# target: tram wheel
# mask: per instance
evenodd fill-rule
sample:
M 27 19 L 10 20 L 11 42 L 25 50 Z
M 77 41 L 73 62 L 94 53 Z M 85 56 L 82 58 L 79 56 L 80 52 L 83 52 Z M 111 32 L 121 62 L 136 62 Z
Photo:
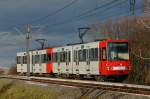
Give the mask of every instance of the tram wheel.
M 103 81 L 101 82 L 106 81 L 106 78 L 103 76 L 96 76 L 94 77 L 96 81 Z

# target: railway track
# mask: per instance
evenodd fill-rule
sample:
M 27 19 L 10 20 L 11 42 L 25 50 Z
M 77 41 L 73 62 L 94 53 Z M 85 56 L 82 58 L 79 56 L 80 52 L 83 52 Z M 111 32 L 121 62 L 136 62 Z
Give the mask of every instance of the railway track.
M 53 84 L 60 85 L 71 86 L 84 88 L 88 88 L 99 89 L 103 90 L 112 91 L 127 93 L 133 94 L 142 95 L 150 96 L 150 86 L 139 85 L 129 84 L 116 83 L 104 82 L 88 81 L 77 80 L 63 79 L 52 78 L 38 77 L 29 77 L 29 78 L 25 76 L 1 76 L 0 78 L 13 79 L 27 81 L 39 82 L 44 83 Z

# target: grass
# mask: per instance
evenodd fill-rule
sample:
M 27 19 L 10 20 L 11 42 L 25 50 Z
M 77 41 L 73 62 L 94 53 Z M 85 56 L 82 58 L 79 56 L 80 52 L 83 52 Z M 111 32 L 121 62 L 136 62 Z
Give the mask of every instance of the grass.
M 92 93 L 84 95 L 83 96 L 84 91 L 87 92 L 85 91 L 89 92 L 91 90 L 85 89 L 85 90 L 81 88 L 71 88 L 55 85 L 51 85 L 44 87 L 46 86 L 39 86 L 31 84 L 28 84 L 22 81 L 16 81 L 10 86 L 8 87 L 6 86 L 13 82 L 11 81 L 13 80 L 0 79 L 0 99 L 89 99 L 89 97 L 90 96 L 94 97 L 93 96 L 97 95 L 97 92 L 101 92 L 100 90 L 96 90 Z M 103 94 L 97 99 L 112 99 L 112 96 L 115 96 L 119 94 L 115 92 L 108 92 Z M 128 99 L 125 97 L 123 95 L 121 99 Z M 146 98 L 139 97 L 139 99 L 144 99 Z M 136 99 L 134 95 L 132 99 Z M 2 89 L 6 89 L 2 91 L 1 91 Z M 90 98 L 90 99 L 94 99 L 95 98 Z M 129 96 L 128 97 L 129 99 Z M 138 99 L 138 96 L 137 97 Z
M 10 80 L 4 79 L 0 79 L 0 90 L 6 85 L 7 85 L 12 81 Z
M 12 82 L 12 80 L 2 80 L 1 78 L 0 83 L 0 90 L 3 89 L 3 91 L 0 91 L 1 92 L 0 95 L 0 99 L 72 99 L 73 97 L 77 97 L 79 93 L 80 93 L 78 89 L 67 88 L 55 85 L 49 86 L 43 87 L 45 86 L 39 86 L 31 84 L 27 84 L 21 81 L 15 81 L 15 83 L 9 87 L 4 89 L 4 85 L 6 87 L 8 84 Z
M 54 92 L 48 89 L 39 87 L 38 86 L 26 85 L 18 83 L 18 84 L 13 85 L 13 86 L 0 96 L 0 99 L 57 99 L 57 94 Z

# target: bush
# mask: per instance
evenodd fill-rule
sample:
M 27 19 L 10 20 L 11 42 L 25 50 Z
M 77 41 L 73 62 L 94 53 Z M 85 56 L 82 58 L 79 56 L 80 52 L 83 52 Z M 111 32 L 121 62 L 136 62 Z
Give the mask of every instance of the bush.
M 8 72 L 9 75 L 16 75 L 17 73 L 17 68 L 16 64 L 13 64 L 10 68 Z
M 4 70 L 2 69 L 0 69 L 0 75 L 3 75 L 4 74 Z

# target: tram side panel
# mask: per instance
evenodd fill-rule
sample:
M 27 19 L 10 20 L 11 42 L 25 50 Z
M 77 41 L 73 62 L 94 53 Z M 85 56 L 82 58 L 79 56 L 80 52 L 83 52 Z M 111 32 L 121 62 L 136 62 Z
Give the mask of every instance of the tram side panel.
M 72 74 L 72 46 L 63 46 L 65 47 L 61 47 L 55 48 L 53 50 L 53 71 L 54 73 L 63 74 Z
M 53 68 L 53 58 L 52 60 L 53 54 L 53 49 L 52 48 L 48 48 L 47 50 L 46 48 L 46 73 L 50 74 L 53 73 L 52 66 Z
M 27 59 L 26 52 L 21 52 L 17 54 L 17 57 L 20 59 L 16 60 L 20 62 L 18 63 L 17 61 L 17 72 L 22 73 L 26 73 L 27 71 Z
M 60 58 L 60 62 L 61 68 L 60 68 L 63 74 L 72 74 L 72 57 L 71 59 L 72 55 L 72 46 L 66 46 L 61 48 Z
M 59 70 L 58 66 L 60 61 L 59 58 L 59 54 L 58 56 L 59 50 L 57 48 L 53 48 L 53 68 L 52 66 L 53 73 L 56 73 L 54 74 L 58 73 L 58 68 Z
M 22 53 L 17 53 L 17 59 L 18 57 L 17 62 L 17 72 L 22 73 L 27 73 L 27 57 L 26 52 L 20 52 Z M 29 59 L 30 73 L 34 72 L 33 71 L 32 66 L 32 52 L 29 52 Z
M 47 61 L 48 63 L 47 58 L 47 53 L 46 49 L 42 50 L 33 51 L 33 60 L 32 58 L 33 63 L 32 64 L 34 73 L 42 74 L 47 73 Z
M 39 72 L 39 68 L 38 70 L 39 67 L 36 65 L 38 62 L 38 57 L 37 59 L 38 55 L 38 51 L 33 51 L 32 54 L 32 66 L 33 72 L 34 74 Z
M 78 45 L 74 45 L 73 47 L 73 51 L 74 53 L 73 56 L 74 54 L 73 68 L 73 74 L 78 74 L 76 75 L 82 74 L 86 74 L 86 72 L 85 67 L 86 69 L 85 62 L 85 56 L 86 58 L 85 53 L 84 44 L 80 45 L 82 44 Z
M 89 59 L 89 64 L 86 65 L 88 66 L 87 67 L 89 66 L 87 65 L 89 65 L 90 70 L 90 74 L 93 75 L 100 75 L 99 72 L 99 68 L 100 68 L 99 64 L 100 58 L 99 60 L 100 53 L 99 46 L 99 42 L 92 42 L 94 43 L 90 43 L 90 48 L 86 48 L 89 50 L 87 50 L 87 54 L 90 54 L 86 56 L 88 56 L 87 59 L 87 63 L 88 63 L 88 61 Z M 88 47 L 88 45 L 85 46 Z
M 39 67 L 39 73 L 43 74 L 41 73 L 47 73 L 47 69 L 46 64 L 47 62 L 45 58 L 47 54 L 46 50 L 41 50 L 38 52 L 39 56 L 39 65 L 38 63 Z
M 27 59 L 26 54 L 27 53 L 23 52 L 23 57 L 22 55 L 23 59 L 22 57 L 23 64 L 22 65 L 22 73 L 26 73 L 27 71 Z
M 17 72 L 20 73 L 22 72 L 22 64 L 23 66 L 22 62 L 22 58 L 23 54 L 21 53 L 17 53 L 16 61 L 17 63 Z
M 33 69 L 32 62 L 32 51 L 29 52 L 29 56 L 30 62 L 29 60 L 30 69 L 30 73 L 33 73 Z
M 73 74 L 77 74 L 90 75 L 99 75 L 99 49 L 98 44 L 99 46 L 98 42 L 94 42 L 85 44 L 74 45 L 73 48 Z
M 61 74 L 65 74 L 66 72 L 66 66 L 65 57 L 66 59 L 65 54 L 65 48 L 63 46 L 61 49 L 61 47 L 57 50 L 60 50 L 60 53 L 58 53 L 59 55 L 60 61 L 58 65 L 58 72 Z

